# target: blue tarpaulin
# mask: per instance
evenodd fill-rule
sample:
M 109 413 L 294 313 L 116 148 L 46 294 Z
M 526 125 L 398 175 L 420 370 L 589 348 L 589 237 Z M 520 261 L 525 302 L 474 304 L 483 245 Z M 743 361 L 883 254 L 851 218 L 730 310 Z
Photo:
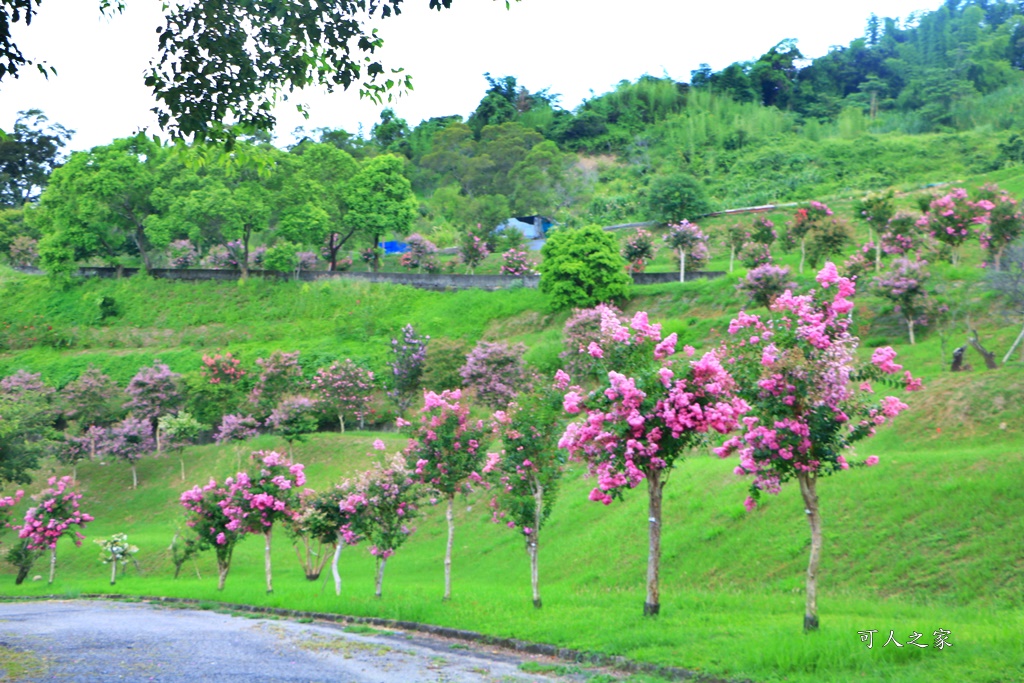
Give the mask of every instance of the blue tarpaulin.
M 382 249 L 383 249 L 385 254 L 401 254 L 408 251 L 408 244 L 400 241 L 386 241 L 379 244 Z

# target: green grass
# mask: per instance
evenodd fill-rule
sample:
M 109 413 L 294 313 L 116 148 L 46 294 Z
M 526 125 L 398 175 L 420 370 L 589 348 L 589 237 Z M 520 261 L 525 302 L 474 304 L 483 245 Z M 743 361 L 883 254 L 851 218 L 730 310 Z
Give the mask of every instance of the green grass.
M 31 677 L 35 678 L 46 673 L 47 667 L 43 661 L 31 653 L 23 652 L 0 644 L 0 683 L 13 683 L 20 680 Z
M 797 491 L 787 490 L 750 515 L 742 510 L 745 482 L 731 474 L 731 464 L 706 456 L 691 457 L 674 473 L 666 490 L 662 615 L 655 619 L 641 617 L 646 549 L 645 498 L 641 490 L 609 508 L 585 501 L 591 483 L 573 469 L 543 537 L 541 551 L 542 611 L 530 605 L 527 557 L 516 534 L 487 522 L 486 493 L 463 500 L 457 505 L 453 601 L 441 602 L 444 521 L 439 509 L 428 508 L 413 537 L 388 564 L 383 600 L 373 599 L 373 560 L 361 547 L 342 553 L 343 595 L 335 598 L 329 579 L 307 582 L 281 529 L 274 532 L 275 593 L 266 596 L 262 580 L 262 544 L 248 538 L 236 551 L 225 592 L 217 593 L 213 557 L 204 556 L 174 581 L 167 546 L 180 518 L 176 499 L 182 488 L 174 460 L 147 460 L 140 463 L 141 487 L 132 492 L 126 466 L 88 462 L 79 469 L 86 510 L 97 516 L 81 549 L 61 543 L 57 583 L 29 582 L 17 588 L 10 577 L 0 588 L 7 596 L 70 595 L 113 592 L 218 601 L 424 622 L 623 656 L 646 662 L 759 681 L 1007 681 L 1024 675 L 1021 537 L 1024 533 L 1024 504 L 1015 484 L 1024 478 L 1021 438 L 999 431 L 1000 439 L 930 438 L 935 405 L 924 398 L 897 429 L 887 429 L 865 447 L 884 458 L 878 467 L 850 471 L 820 484 L 826 539 L 821 578 L 821 632 L 806 636 L 800 632 L 808 535 Z M 309 485 L 317 489 L 366 466 L 372 433 L 321 435 L 299 448 L 296 457 L 308 464 Z M 90 539 L 124 530 L 140 549 L 141 576 L 132 570 L 113 587 Z M 894 631 L 901 643 L 915 630 L 929 643 L 939 627 L 951 631 L 952 649 L 866 648 L 856 633 L 863 630 Z M 235 470 L 234 449 L 206 446 L 188 450 L 188 485 Z M 1021 410 L 1009 405 L 1007 411 L 965 416 L 979 432 Z M 1020 374 L 987 392 L 1013 392 L 1021 386 Z M 251 446 L 265 448 L 283 445 L 263 436 Z M 398 437 L 383 435 L 391 449 L 402 445 Z M 906 428 L 913 430 L 914 447 L 905 446 Z

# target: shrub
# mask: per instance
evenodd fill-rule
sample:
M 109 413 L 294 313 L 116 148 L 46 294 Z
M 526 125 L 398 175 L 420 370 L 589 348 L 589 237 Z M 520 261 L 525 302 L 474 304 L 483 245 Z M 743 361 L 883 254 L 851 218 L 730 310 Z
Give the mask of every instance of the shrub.
M 700 182 L 693 176 L 685 173 L 657 174 L 652 180 L 648 188 L 648 207 L 650 219 L 664 223 L 675 223 L 700 217 L 711 211 L 711 205 Z
M 529 380 L 522 358 L 527 348 L 522 343 L 511 346 L 503 342 L 494 343 L 482 341 L 466 356 L 466 362 L 459 371 L 464 385 L 474 389 L 478 398 L 486 405 L 497 408 L 508 405 L 518 393 L 527 387 Z
M 790 268 L 767 264 L 751 269 L 746 276 L 737 286 L 738 291 L 748 296 L 749 301 L 759 306 L 769 307 L 772 301 L 787 290 L 795 289 L 796 283 L 789 281 L 790 273 Z
M 597 226 L 589 226 L 579 229 L 561 229 L 551 234 L 542 249 L 543 261 L 540 266 L 541 273 L 540 290 L 549 295 L 553 308 L 587 307 L 621 298 L 627 295 L 631 281 L 624 268 L 625 262 L 618 251 L 618 246 L 614 237 Z

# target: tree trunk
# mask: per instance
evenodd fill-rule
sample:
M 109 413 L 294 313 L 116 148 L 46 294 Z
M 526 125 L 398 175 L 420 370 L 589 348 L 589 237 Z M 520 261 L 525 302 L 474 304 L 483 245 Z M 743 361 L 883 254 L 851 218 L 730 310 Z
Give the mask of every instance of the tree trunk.
M 345 432 L 345 427 L 344 418 L 343 414 L 340 411 L 338 414 L 338 419 L 340 428 L 340 432 L 343 433 Z
M 77 482 L 77 462 L 76 460 L 73 464 L 72 481 L 73 485 L 78 483 Z
M 799 273 L 803 274 L 804 270 L 805 258 L 806 253 L 805 246 L 806 236 L 802 237 L 801 238 L 800 246 L 801 250 L 801 256 L 799 266 Z
M 649 499 L 649 545 L 646 600 L 644 606 L 644 616 L 657 616 L 660 611 L 660 590 L 659 581 L 662 504 L 663 483 L 660 477 L 660 469 L 648 473 L 647 479 Z
M 1021 330 L 1011 347 L 1004 357 L 1002 363 L 1007 363 L 1010 357 L 1014 351 L 1024 338 L 1024 326 Z
M 451 557 L 453 545 L 454 530 L 453 509 L 454 494 L 449 494 L 447 504 L 446 517 L 448 528 L 448 533 L 445 557 L 444 562 L 444 593 L 443 600 L 446 601 L 450 600 L 451 594 Z
M 729 272 L 732 273 L 734 269 L 735 249 L 735 245 L 730 245 L 730 253 L 729 268 Z
M 968 340 L 971 345 L 983 358 L 987 369 L 991 370 L 998 369 L 998 366 L 995 360 L 995 354 L 987 350 L 981 343 L 976 330 L 971 329 L 972 336 Z
M 336 596 L 340 596 L 342 583 L 338 567 L 340 556 L 344 543 L 341 533 L 338 533 L 337 538 L 337 543 L 333 554 L 331 568 L 334 581 Z
M 534 493 L 535 505 L 535 516 L 534 527 L 531 535 L 527 538 L 528 551 L 530 556 L 531 566 L 531 582 L 534 608 L 542 608 L 542 603 L 539 591 L 539 570 L 538 566 L 539 542 L 539 530 L 542 522 L 543 508 L 543 488 L 539 483 Z
M 996 272 L 1001 271 L 1001 260 L 1002 256 L 1005 246 L 1001 246 L 994 254 L 994 268 Z
M 18 571 L 16 576 L 15 585 L 21 585 L 28 576 L 31 570 L 31 566 L 25 566 L 23 565 L 18 567 Z
M 265 546 L 265 564 L 266 586 L 266 592 L 269 594 L 273 593 L 272 578 L 271 544 L 272 527 L 269 527 L 264 530 Z
M 817 611 L 817 580 L 822 544 L 822 535 L 821 520 L 816 491 L 816 478 L 814 474 L 804 472 L 798 475 L 801 492 L 805 505 L 805 509 L 811 530 L 811 547 L 807 572 L 806 591 L 806 602 L 804 620 L 804 631 L 816 631 L 819 627 L 819 623 Z
M 181 468 L 181 481 L 184 482 L 186 477 L 184 461 L 183 455 L 180 454 L 179 457 Z
M 682 249 L 679 250 L 680 264 L 680 283 L 685 283 L 685 251 Z
M 110 585 L 116 585 L 117 567 L 117 561 L 115 560 L 111 563 L 112 567 Z
M 907 320 L 909 340 L 910 345 L 915 345 L 915 340 L 914 331 L 915 323 L 913 319 L 908 318 Z
M 49 579 L 48 584 L 52 585 L 54 581 L 56 568 L 56 547 L 52 548 L 51 549 L 50 566 Z
M 378 557 L 377 564 L 377 568 L 375 586 L 375 597 L 379 599 L 382 597 L 382 585 L 386 563 L 386 559 Z
M 225 561 L 218 558 L 218 582 L 217 591 L 223 591 L 228 573 L 229 569 L 229 560 Z
M 134 491 L 137 487 L 137 475 L 136 466 L 133 461 L 131 465 L 132 475 L 132 479 L 133 481 L 132 488 Z
M 155 430 L 156 454 L 158 458 L 162 453 L 162 446 L 161 429 L 158 422 Z

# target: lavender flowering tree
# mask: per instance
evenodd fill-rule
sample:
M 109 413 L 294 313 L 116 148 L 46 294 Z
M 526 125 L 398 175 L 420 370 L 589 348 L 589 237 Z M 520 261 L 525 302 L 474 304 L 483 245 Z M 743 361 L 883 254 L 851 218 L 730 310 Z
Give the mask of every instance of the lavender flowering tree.
M 795 283 L 789 281 L 790 273 L 790 268 L 767 264 L 751 269 L 746 276 L 737 286 L 738 291 L 748 296 L 749 301 L 759 306 L 769 307 L 773 300 L 787 290 L 795 288 Z
M 846 457 L 852 444 L 874 433 L 874 428 L 897 416 L 907 406 L 891 395 L 875 402 L 870 382 L 896 374 L 903 368 L 892 362 L 896 354 L 888 347 L 874 351 L 871 364 L 857 364 L 855 353 L 859 340 L 851 334 L 854 282 L 839 276 L 833 263 L 828 263 L 816 276 L 821 288 L 799 297 L 787 292 L 774 300 L 768 321 L 742 311 L 730 324 L 729 331 L 735 340 L 730 346 L 738 392 L 752 408 L 743 421 L 744 431 L 715 451 L 721 456 L 740 455 L 736 474 L 754 476 L 745 506 L 751 511 L 762 492 L 777 493 L 785 482 L 797 480 L 812 533 L 807 576 L 804 630 L 817 630 L 817 578 L 822 545 L 821 522 L 816 485 L 819 478 L 851 467 Z M 908 389 L 920 388 L 920 382 L 905 372 L 901 383 Z M 864 463 L 872 466 L 878 459 L 871 455 Z
M 163 415 L 175 413 L 184 400 L 180 388 L 181 375 L 172 372 L 168 366 L 157 360 L 152 366 L 142 368 L 130 381 L 125 391 L 129 398 L 125 406 L 136 418 L 144 419 L 150 423 L 151 430 L 155 428 L 159 417 Z M 156 431 L 156 451 L 161 451 L 160 434 Z
M 681 223 L 668 225 L 668 230 L 663 238 L 668 246 L 676 251 L 680 262 L 680 283 L 685 282 L 685 274 L 687 257 L 691 258 L 691 265 L 697 267 L 708 260 L 707 237 L 696 225 L 684 219 Z
M 406 239 L 408 250 L 400 257 L 400 262 L 403 267 L 420 271 L 435 272 L 438 267 L 436 259 L 437 247 L 430 241 L 415 232 Z
M 522 358 L 527 348 L 522 343 L 511 346 L 504 342 L 493 342 L 480 341 L 466 357 L 466 361 L 459 372 L 465 386 L 474 389 L 479 400 L 492 408 L 497 408 L 508 404 L 522 390 L 528 385 L 530 380 Z
M 94 425 L 106 426 L 117 419 L 118 413 L 115 401 L 120 389 L 113 380 L 97 368 L 90 365 L 80 376 L 66 385 L 60 392 L 60 402 L 65 419 L 76 422 L 82 430 Z
M 893 302 L 907 325 L 910 344 L 915 345 L 915 325 L 924 320 L 928 309 L 929 300 L 925 285 L 930 276 L 925 260 L 895 259 L 886 273 L 874 279 L 874 288 L 875 293 Z
M 102 452 L 129 463 L 132 471 L 132 489 L 136 489 L 138 484 L 136 464 L 145 454 L 153 452 L 156 448 L 153 429 L 149 419 L 130 416 L 112 426 L 107 438 L 103 443 Z
M 411 432 L 409 443 L 404 452 L 406 460 L 418 480 L 447 501 L 446 518 L 448 525 L 448 537 L 444 562 L 445 574 L 444 600 L 449 600 L 451 595 L 451 557 L 454 535 L 453 509 L 455 496 L 458 492 L 471 490 L 471 482 L 479 483 L 483 481 L 479 473 L 484 463 L 483 443 L 488 431 L 481 420 L 475 422 L 470 419 L 468 406 L 461 402 L 461 391 L 455 390 L 438 394 L 428 391 L 424 393 L 424 406 L 420 411 L 420 425 Z M 411 426 L 402 419 L 404 425 Z
M 182 269 L 191 267 L 199 261 L 198 253 L 192 242 L 187 239 L 183 239 L 170 242 L 168 248 L 168 261 L 172 268 Z
M 309 434 L 316 431 L 318 424 L 316 413 L 316 402 L 306 396 L 291 396 L 283 399 L 267 418 L 266 425 L 270 430 L 284 438 L 288 444 L 289 455 L 295 442 L 303 442 L 307 440 Z
M 392 387 L 387 394 L 395 403 L 400 413 L 404 414 L 420 390 L 426 356 L 427 347 L 430 337 L 426 335 L 419 336 L 411 324 L 407 324 L 402 330 L 401 339 L 391 339 L 391 359 L 388 364 L 392 371 Z
M 674 333 L 662 340 L 660 325 L 651 325 L 645 312 L 636 313 L 627 329 L 614 315 L 607 313 L 602 317 L 602 328 L 612 340 L 603 347 L 593 344 L 589 353 L 605 362 L 607 380 L 586 395 L 579 386 L 568 386 L 570 379 L 563 374 L 558 383 L 567 389 L 562 408 L 571 415 L 585 414 L 584 418 L 569 424 L 559 443 L 574 458 L 585 460 L 591 473 L 597 476 L 597 486 L 590 492 L 590 499 L 606 505 L 646 480 L 648 492 L 649 543 L 646 598 L 643 612 L 646 617 L 660 612 L 660 572 L 662 508 L 663 491 L 668 474 L 689 450 L 707 445 L 710 432 L 726 433 L 737 428 L 739 417 L 748 409 L 745 403 L 734 395 L 735 383 L 712 351 L 697 361 L 674 363 L 668 359 L 675 353 L 677 338 Z M 693 348 L 686 348 L 687 355 L 693 355 Z
M 319 405 L 337 416 L 340 431 L 345 432 L 345 416 L 353 418 L 359 422 L 361 428 L 365 417 L 368 412 L 373 388 L 374 376 L 373 372 L 365 369 L 347 359 L 343 362 L 333 362 L 329 368 L 319 368 L 311 383 L 311 390 L 317 397 Z

